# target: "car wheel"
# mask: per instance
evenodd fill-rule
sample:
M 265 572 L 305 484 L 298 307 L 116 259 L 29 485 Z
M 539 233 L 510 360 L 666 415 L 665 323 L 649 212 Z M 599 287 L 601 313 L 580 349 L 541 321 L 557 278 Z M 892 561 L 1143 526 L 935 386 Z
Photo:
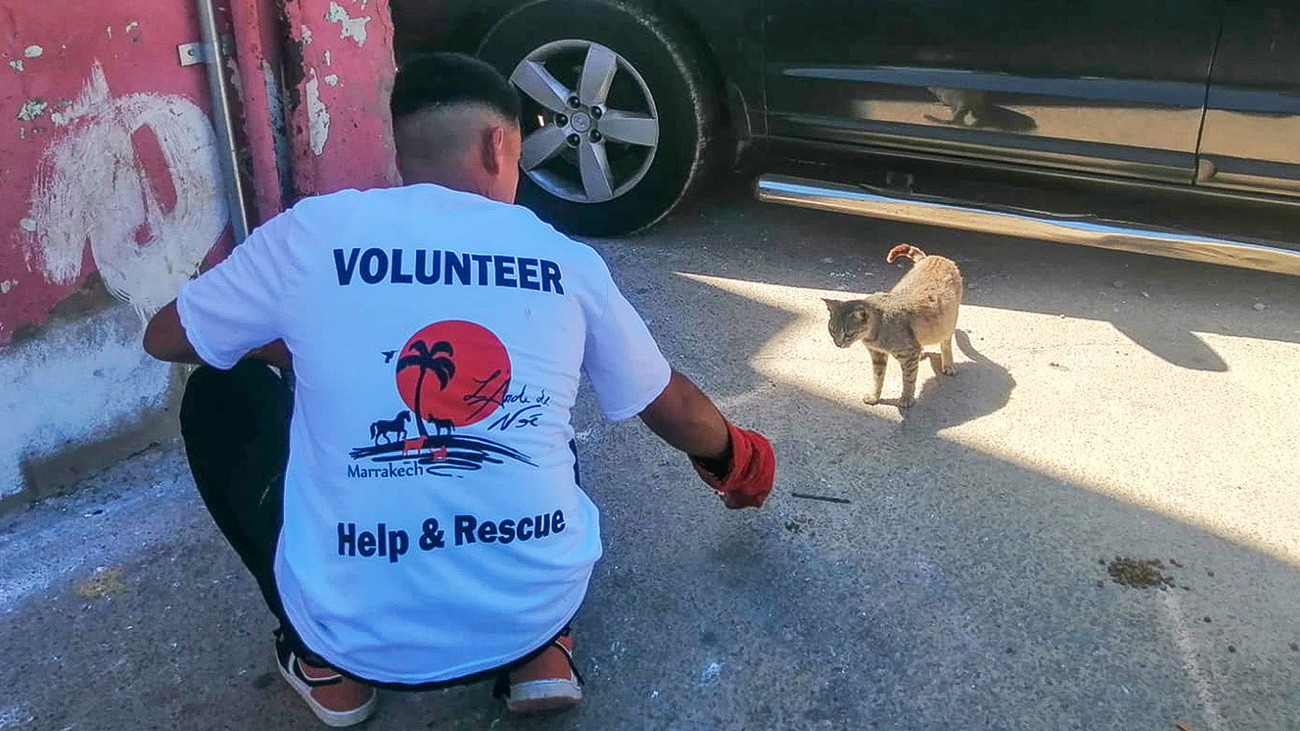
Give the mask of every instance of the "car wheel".
M 602 236 L 628 233 L 650 226 L 669 213 L 704 177 L 709 144 L 717 121 L 716 96 L 707 67 L 682 32 L 665 19 L 649 16 L 640 8 L 610 0 L 545 0 L 513 10 L 492 28 L 479 46 L 478 55 L 501 70 L 521 93 L 523 144 L 519 201 L 562 230 L 577 235 Z

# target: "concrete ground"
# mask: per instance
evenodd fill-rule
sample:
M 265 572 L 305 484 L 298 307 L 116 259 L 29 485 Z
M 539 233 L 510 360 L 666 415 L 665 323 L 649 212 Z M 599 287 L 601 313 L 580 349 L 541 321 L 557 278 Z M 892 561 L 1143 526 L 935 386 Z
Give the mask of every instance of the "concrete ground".
M 577 627 L 588 700 L 568 715 L 528 720 L 507 717 L 484 685 L 420 695 L 386 693 L 369 729 L 1104 729 L 1287 730 L 1300 729 L 1300 279 L 1151 258 L 949 232 L 759 205 L 734 191 L 718 195 L 644 236 L 599 245 L 673 362 L 715 396 L 732 419 L 769 434 L 781 460 L 776 492 L 762 511 L 727 512 L 676 456 L 637 423 L 601 424 L 589 398 L 575 413 L 585 483 L 603 510 L 607 549 Z M 201 509 L 175 443 L 143 454 L 91 480 L 74 493 L 0 518 L 0 730 L 306 729 L 319 727 L 274 672 L 269 619 L 249 579 Z M 892 405 L 864 406 L 871 370 L 864 349 L 836 350 L 827 336 L 822 298 L 888 288 L 902 272 L 882 261 L 888 247 L 903 240 L 958 260 L 970 284 L 959 327 L 957 377 L 936 376 L 923 364 L 920 402 L 904 415 Z M 1115 558 L 1160 559 L 1173 587 L 1141 589 L 1113 583 L 1106 568 Z M 899 392 L 899 368 L 891 363 L 885 396 Z M 796 498 L 794 492 L 842 498 L 840 503 Z

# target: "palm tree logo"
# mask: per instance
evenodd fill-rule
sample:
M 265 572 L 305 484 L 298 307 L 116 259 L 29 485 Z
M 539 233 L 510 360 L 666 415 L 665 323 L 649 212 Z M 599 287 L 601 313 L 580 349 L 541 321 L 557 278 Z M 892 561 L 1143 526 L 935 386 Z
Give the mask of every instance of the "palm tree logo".
M 435 421 L 433 414 L 425 415 L 421 407 L 423 385 L 426 375 L 431 372 L 438 378 L 440 390 L 445 390 L 455 374 L 456 368 L 453 360 L 454 352 L 451 343 L 444 341 L 438 341 L 431 347 L 423 340 L 414 340 L 396 364 L 398 373 L 409 368 L 419 368 L 414 400 L 414 409 L 416 413 L 416 425 L 421 437 L 428 437 L 425 421 Z
M 372 423 L 371 438 L 365 446 L 350 450 L 351 459 L 382 463 L 413 460 L 432 476 L 445 477 L 487 468 L 508 459 L 536 467 L 526 453 L 481 435 L 458 432 L 490 417 L 504 405 L 512 375 L 511 360 L 505 345 L 491 330 L 470 321 L 446 320 L 428 324 L 411 335 L 397 351 L 380 351 L 386 358 L 382 371 L 392 366 L 397 395 L 406 408 L 397 419 Z M 409 426 L 409 417 L 414 415 L 416 438 L 408 439 L 403 430 Z M 358 477 L 377 476 L 358 473 Z

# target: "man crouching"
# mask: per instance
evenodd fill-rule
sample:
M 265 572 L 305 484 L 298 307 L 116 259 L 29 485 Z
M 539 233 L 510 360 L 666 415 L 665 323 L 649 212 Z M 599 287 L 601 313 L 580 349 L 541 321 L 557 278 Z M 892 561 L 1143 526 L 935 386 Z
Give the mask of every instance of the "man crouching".
M 412 60 L 397 75 L 391 103 L 402 186 L 310 197 L 260 227 L 223 262 L 191 282 L 148 325 L 144 348 L 160 360 L 203 364 L 188 381 L 181 414 L 183 436 L 196 484 L 214 520 L 259 583 L 265 602 L 281 623 L 274 640 L 282 674 L 324 723 L 338 727 L 360 723 L 374 712 L 377 686 L 417 690 L 492 678 L 513 712 L 571 707 L 582 698 L 569 625 L 584 599 L 593 565 L 602 554 L 597 509 L 579 485 L 570 414 L 585 370 L 607 419 L 641 418 L 662 440 L 691 456 L 697 471 L 731 508 L 761 505 L 773 485 L 775 460 L 766 439 L 729 424 L 706 396 L 670 366 L 596 251 L 563 236 L 514 203 L 522 145 L 517 94 L 495 70 L 467 57 L 437 53 Z M 293 374 L 293 392 L 268 363 Z

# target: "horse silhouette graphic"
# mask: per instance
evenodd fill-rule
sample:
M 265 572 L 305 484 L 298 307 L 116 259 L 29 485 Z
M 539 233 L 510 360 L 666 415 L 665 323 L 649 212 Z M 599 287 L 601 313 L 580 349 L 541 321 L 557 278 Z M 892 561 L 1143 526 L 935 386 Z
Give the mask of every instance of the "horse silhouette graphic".
M 370 436 L 377 446 L 381 437 L 385 439 L 385 443 L 391 443 L 396 440 L 392 435 L 396 435 L 397 440 L 405 440 L 407 436 L 406 424 L 411 418 L 410 412 L 404 410 L 391 420 L 378 420 L 370 425 Z

